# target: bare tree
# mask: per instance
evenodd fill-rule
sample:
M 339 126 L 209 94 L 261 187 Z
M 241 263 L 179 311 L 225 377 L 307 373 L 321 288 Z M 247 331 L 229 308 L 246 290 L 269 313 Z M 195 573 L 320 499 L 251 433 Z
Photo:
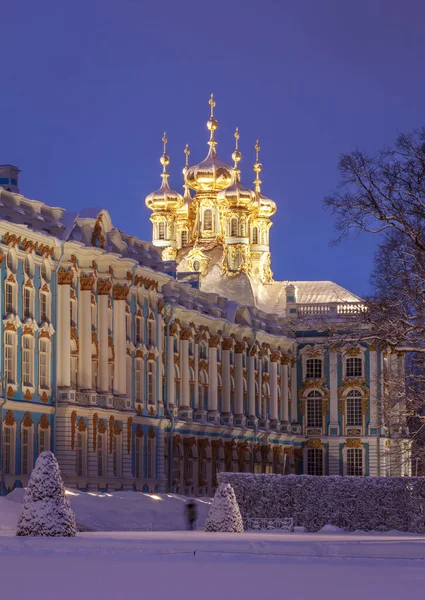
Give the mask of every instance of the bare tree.
M 342 155 L 339 166 L 341 180 L 336 192 L 325 198 L 325 204 L 336 217 L 337 243 L 352 231 L 379 234 L 380 240 L 375 259 L 375 267 L 372 276 L 372 296 L 366 299 L 366 310 L 357 321 L 357 335 L 362 339 L 374 338 L 390 350 L 393 356 L 403 356 L 403 361 L 392 361 L 387 370 L 382 405 L 382 421 L 400 429 L 407 420 L 413 436 L 413 459 L 424 457 L 425 424 L 424 413 L 425 370 L 424 366 L 425 342 L 425 127 L 410 134 L 399 135 L 393 148 L 385 148 L 374 156 L 358 151 Z M 403 368 L 394 368 L 394 364 L 403 364 Z

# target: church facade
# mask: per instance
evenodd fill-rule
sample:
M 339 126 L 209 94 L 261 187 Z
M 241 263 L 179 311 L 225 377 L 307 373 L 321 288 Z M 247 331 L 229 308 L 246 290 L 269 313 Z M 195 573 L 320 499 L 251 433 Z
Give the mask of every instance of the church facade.
M 350 320 L 363 309 L 361 299 L 332 282 L 273 281 L 269 237 L 276 203 L 262 194 L 258 142 L 255 146 L 254 190 L 241 184 L 239 132 L 235 132 L 234 166 L 225 165 L 217 156 L 215 101 L 210 97 L 209 150 L 205 161 L 190 167 L 187 146 L 183 195 L 170 189 L 165 133 L 161 187 L 146 198 L 153 229 L 152 244 L 118 231 L 106 210 L 85 210 L 75 214 L 25 197 L 18 192 L 19 169 L 11 165 L 0 166 L 1 348 L 1 492 L 25 485 L 38 454 L 49 448 L 56 453 L 66 485 L 91 490 L 133 489 L 152 493 L 169 491 L 192 495 L 213 495 L 218 471 L 324 475 L 410 475 L 408 430 L 383 427 L 380 405 L 388 363 L 402 370 L 402 360 L 374 344 L 347 342 L 338 346 L 328 343 L 329 329 L 349 329 Z

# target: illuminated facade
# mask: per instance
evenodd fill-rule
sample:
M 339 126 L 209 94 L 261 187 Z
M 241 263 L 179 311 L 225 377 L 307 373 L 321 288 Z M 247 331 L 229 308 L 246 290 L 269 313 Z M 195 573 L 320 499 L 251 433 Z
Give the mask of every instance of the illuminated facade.
M 398 430 L 397 435 L 380 425 L 379 400 L 389 364 L 404 368 L 400 359 L 372 345 L 347 343 L 338 348 L 325 343 L 328 327 L 348 326 L 351 316 L 360 310 L 362 300 L 332 282 L 274 282 L 270 265 L 269 233 L 276 204 L 262 194 L 257 141 L 253 191 L 241 184 L 239 132 L 235 133 L 234 167 L 230 167 L 217 158 L 215 134 L 218 126 L 211 97 L 209 153 L 204 161 L 190 167 L 187 146 L 183 195 L 170 189 L 165 134 L 161 188 L 146 198 L 153 227 L 153 245 L 117 231 L 107 210 L 72 213 L 23 197 L 18 190 L 18 169 L 10 165 L 0 166 L 1 349 L 2 381 L 1 416 L 1 480 L 4 491 L 26 483 L 37 455 L 49 447 L 56 453 L 66 484 L 84 489 L 130 489 L 198 495 L 213 494 L 218 470 L 288 473 L 374 475 L 410 474 L 408 431 Z

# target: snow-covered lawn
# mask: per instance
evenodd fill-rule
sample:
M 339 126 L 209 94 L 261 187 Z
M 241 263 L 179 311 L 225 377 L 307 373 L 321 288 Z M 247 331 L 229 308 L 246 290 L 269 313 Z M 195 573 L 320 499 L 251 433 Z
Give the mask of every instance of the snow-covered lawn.
M 425 538 L 413 535 L 371 534 L 294 534 L 270 533 L 218 534 L 198 532 L 105 532 L 80 534 L 75 538 L 34 538 L 0 537 L 1 591 L 5 597 L 21 598 L 110 600 L 144 597 L 210 600 L 240 598 L 247 600 L 279 599 L 304 600 L 312 596 L 317 600 L 361 600 L 369 598 L 399 600 L 412 594 L 420 598 L 425 585 Z

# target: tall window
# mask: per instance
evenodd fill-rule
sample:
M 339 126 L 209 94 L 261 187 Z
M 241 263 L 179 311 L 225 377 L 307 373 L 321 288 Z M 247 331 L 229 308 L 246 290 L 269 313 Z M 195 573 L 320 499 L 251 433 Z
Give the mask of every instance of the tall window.
M 155 345 L 155 321 L 153 320 L 149 320 L 148 323 L 148 345 L 149 349 L 150 347 Z
M 206 209 L 204 212 L 204 225 L 203 229 L 206 231 L 212 231 L 212 210 L 210 209 Z
M 9 282 L 5 282 L 5 314 L 16 313 L 15 292 L 16 287 L 15 283 Z
M 231 236 L 233 237 L 237 237 L 238 235 L 238 222 L 236 218 L 232 218 L 231 221 Z
M 206 343 L 203 341 L 202 341 L 199 346 L 199 358 L 202 359 L 207 359 L 208 357 L 208 352 Z
M 121 477 L 122 469 L 122 450 L 121 433 L 115 433 L 113 436 L 113 475 L 116 477 Z
M 78 380 L 77 376 L 78 370 L 78 356 L 76 355 L 72 355 L 71 358 L 71 374 L 70 372 L 71 378 L 71 386 L 73 389 L 77 389 Z
M 41 428 L 39 429 L 38 444 L 38 453 L 40 454 L 50 449 L 50 439 L 49 430 L 47 429 Z
M 139 343 L 143 342 L 143 318 L 140 316 L 136 316 L 136 343 Z
M 165 222 L 161 221 L 158 224 L 158 239 L 161 240 L 165 240 Z
M 127 340 L 131 340 L 131 313 L 126 313 L 126 338 Z
M 33 386 L 34 382 L 34 338 L 28 335 L 22 336 L 22 382 L 24 386 Z
M 75 327 L 77 323 L 77 303 L 75 299 L 71 299 L 70 304 L 70 323 L 71 327 Z
M 320 448 L 308 448 L 307 451 L 307 475 L 323 476 L 323 450 Z
M 258 244 L 258 227 L 253 227 L 252 232 L 252 243 L 254 244 Z
M 348 448 L 347 451 L 347 476 L 363 476 L 363 450 L 360 448 Z
M 307 427 L 322 428 L 322 396 L 319 391 L 314 390 L 309 393 L 306 401 L 307 407 Z
M 46 389 L 50 389 L 50 340 L 43 338 L 40 340 L 39 353 L 39 384 L 41 388 Z
M 143 362 L 141 358 L 136 358 L 135 361 L 135 400 L 141 403 L 142 399 L 142 386 L 143 366 Z
M 84 432 L 77 432 L 76 441 L 76 470 L 77 476 L 82 477 L 85 473 L 85 436 Z
M 155 454 L 156 450 L 155 437 L 150 433 L 147 440 L 147 477 L 150 479 L 154 479 L 156 475 L 155 462 Z
M 346 377 L 360 378 L 363 376 L 362 371 L 362 359 L 358 357 L 351 357 L 346 359 Z
M 360 392 L 356 390 L 353 390 L 348 393 L 346 400 L 346 422 L 347 426 L 354 426 L 361 427 L 363 422 L 362 407 L 362 398 Z
M 40 294 L 40 322 L 42 323 L 46 321 L 49 321 L 49 297 L 48 293 L 42 292 Z
M 143 439 L 141 430 L 136 431 L 135 442 L 135 478 L 143 478 Z
M 322 379 L 322 359 L 306 359 L 306 379 Z
M 199 387 L 198 392 L 199 410 L 206 410 L 207 392 L 207 377 L 206 373 L 203 369 L 199 374 Z
M 3 470 L 5 474 L 14 474 L 13 456 L 14 432 L 14 428 L 9 426 L 4 426 L 3 433 Z
M 32 437 L 32 432 L 30 427 L 22 427 L 21 434 L 21 474 L 26 475 L 30 474 L 32 469 L 32 453 L 31 449 Z
M 4 373 L 5 377 L 9 383 L 16 383 L 16 333 L 8 331 L 5 334 L 4 359 Z
M 32 297 L 32 289 L 28 287 L 24 287 L 23 292 L 23 315 L 24 319 L 29 318 L 33 316 Z
M 154 365 L 153 361 L 148 361 L 147 366 L 147 400 L 148 404 L 154 404 Z
M 96 442 L 97 442 L 96 448 L 97 456 L 97 474 L 99 477 L 103 477 L 106 475 L 105 462 L 105 447 L 106 437 L 104 433 L 97 433 L 97 438 Z
M 242 219 L 240 225 L 240 233 L 241 237 L 245 237 L 245 221 L 246 220 Z

